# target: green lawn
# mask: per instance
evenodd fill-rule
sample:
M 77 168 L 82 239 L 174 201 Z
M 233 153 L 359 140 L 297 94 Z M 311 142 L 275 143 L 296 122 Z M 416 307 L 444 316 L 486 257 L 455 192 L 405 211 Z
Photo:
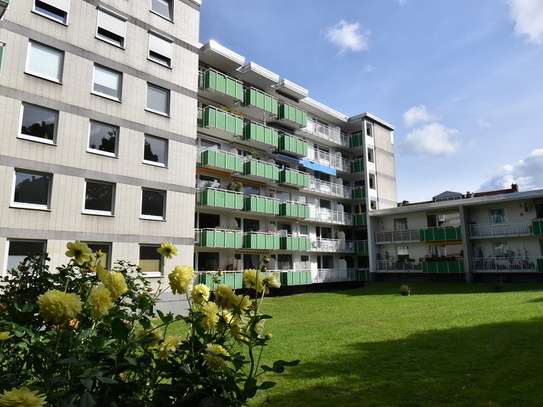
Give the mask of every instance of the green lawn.
M 269 375 L 265 378 L 279 383 L 276 387 L 263 393 L 251 404 L 258 407 L 268 396 L 271 405 L 284 407 L 347 406 L 543 406 L 543 284 L 522 285 L 504 284 L 504 292 L 491 292 L 491 284 L 436 284 L 414 283 L 411 297 L 399 296 L 399 283 L 378 283 L 361 289 L 266 299 L 262 311 L 273 316 L 265 330 L 275 335 L 265 355 L 266 363 L 279 359 L 289 360 L 300 359 L 302 363 L 280 375 Z

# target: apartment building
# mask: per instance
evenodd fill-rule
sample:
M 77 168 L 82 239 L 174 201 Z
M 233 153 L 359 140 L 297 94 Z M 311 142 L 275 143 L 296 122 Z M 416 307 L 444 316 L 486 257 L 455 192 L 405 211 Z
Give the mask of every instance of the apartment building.
M 519 192 L 515 183 L 510 189 L 466 194 L 447 191 L 426 202 L 411 204 L 405 201 L 398 207 L 369 212 L 369 224 L 373 233 L 369 236 L 370 244 L 372 279 L 376 281 L 397 280 L 439 280 L 474 282 L 487 281 L 543 281 L 543 190 Z
M 197 112 L 199 33 L 199 0 L 155 0 L 134 2 L 106 0 L 27 0 L 13 1 L 1 0 L 0 43 L 0 108 L 2 113 L 0 131 L 0 264 L 3 272 L 16 265 L 27 253 L 45 249 L 50 255 L 52 267 L 66 262 L 66 242 L 78 239 L 105 253 L 109 266 L 115 258 L 136 261 L 151 276 L 159 276 L 163 267 L 156 249 L 163 240 L 173 241 L 179 249 L 177 262 L 191 264 L 193 259 L 194 231 L 193 226 Z

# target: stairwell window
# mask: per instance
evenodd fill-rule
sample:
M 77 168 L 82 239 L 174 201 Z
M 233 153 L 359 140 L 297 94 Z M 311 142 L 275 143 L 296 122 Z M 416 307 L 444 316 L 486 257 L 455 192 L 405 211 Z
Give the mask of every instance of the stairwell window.
M 98 9 L 97 26 L 96 38 L 100 39 L 124 49 L 126 34 L 126 21 L 124 18 L 113 13 L 102 9 Z
M 48 210 L 50 206 L 50 200 L 52 180 L 52 174 L 23 170 L 15 170 L 14 189 L 12 206 L 16 207 L 32 209 Z
M 58 112 L 54 110 L 28 104 L 22 104 L 22 117 L 21 130 L 19 138 L 51 144 L 55 143 L 56 139 L 58 119 Z
M 45 0 L 43 1 L 37 0 L 34 1 L 33 11 L 36 13 L 48 18 L 67 25 L 68 12 L 69 8 L 69 0 Z
M 27 63 L 25 72 L 45 79 L 60 83 L 62 80 L 64 56 L 64 52 L 37 42 L 30 41 L 29 43 Z

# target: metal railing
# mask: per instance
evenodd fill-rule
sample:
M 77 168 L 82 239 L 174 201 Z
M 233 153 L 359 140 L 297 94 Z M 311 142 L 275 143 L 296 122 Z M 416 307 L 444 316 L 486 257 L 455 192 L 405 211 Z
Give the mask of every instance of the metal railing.
M 313 177 L 309 177 L 309 186 L 305 188 L 306 190 L 319 193 L 342 198 L 351 198 L 351 188 L 337 183 L 333 183 L 326 181 L 318 180 Z
M 309 149 L 308 152 L 308 157 L 311 161 L 327 166 L 331 167 L 344 172 L 350 172 L 351 169 L 350 164 L 350 160 L 344 158 L 340 156 L 326 152 L 321 150 Z
M 375 243 L 378 244 L 389 243 L 420 242 L 420 238 L 419 229 L 408 229 L 406 230 L 382 231 L 374 232 Z
M 472 224 L 468 225 L 468 233 L 470 238 L 483 238 L 496 237 L 519 236 L 532 236 L 532 224 L 529 220 L 524 222 L 493 223 Z
M 313 283 L 343 282 L 348 281 L 357 281 L 357 269 L 352 268 L 342 269 L 338 269 L 334 268 L 330 269 L 326 269 L 318 269 L 312 273 Z
M 318 208 L 309 204 L 309 216 L 305 219 L 316 221 L 337 224 L 348 225 L 352 225 L 352 214 L 344 212 L 337 211 L 324 208 Z
M 377 262 L 377 270 L 380 272 L 404 272 L 408 273 L 411 272 L 422 273 L 422 263 L 393 261 L 389 260 L 382 260 Z
M 529 257 L 498 257 L 476 258 L 472 258 L 472 268 L 474 272 L 538 272 L 537 263 L 537 257 L 527 256 Z
M 329 126 L 308 118 L 307 122 L 307 126 L 299 130 L 301 131 L 312 134 L 317 136 L 328 141 L 330 141 L 345 147 L 349 147 L 349 135 L 337 128 L 333 128 Z

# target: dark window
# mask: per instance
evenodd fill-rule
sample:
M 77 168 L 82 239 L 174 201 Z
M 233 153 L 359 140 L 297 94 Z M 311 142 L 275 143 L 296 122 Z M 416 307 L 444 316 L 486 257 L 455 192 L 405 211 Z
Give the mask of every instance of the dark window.
M 142 192 L 142 209 L 141 214 L 144 216 L 151 216 L 149 217 L 164 219 L 165 205 L 166 191 L 157 190 L 143 189 Z
M 89 149 L 96 150 L 113 154 L 116 154 L 117 140 L 119 129 L 117 126 L 113 126 L 108 124 L 91 121 L 90 126 Z
M 162 164 L 166 165 L 167 161 L 167 156 L 168 140 L 148 135 L 145 135 L 144 142 L 144 161 Z
M 114 184 L 95 181 L 86 181 L 85 206 L 84 205 L 85 210 L 108 213 L 113 214 L 114 194 Z
M 21 131 L 21 135 L 34 137 L 51 142 L 55 141 L 58 118 L 58 112 L 56 111 L 36 106 L 23 104 L 23 110 Z
M 52 174 L 47 174 L 30 172 L 17 170 L 15 173 L 15 178 L 14 203 L 21 204 L 43 208 L 49 208 L 49 203 Z

